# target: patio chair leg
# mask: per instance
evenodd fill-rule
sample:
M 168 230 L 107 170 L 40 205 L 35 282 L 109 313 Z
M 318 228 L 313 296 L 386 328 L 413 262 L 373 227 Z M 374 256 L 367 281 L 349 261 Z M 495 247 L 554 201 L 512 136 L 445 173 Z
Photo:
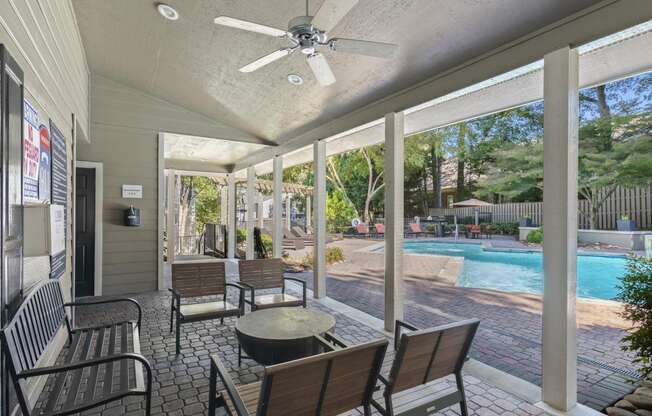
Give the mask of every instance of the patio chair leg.
M 224 318 L 221 318 L 220 321 L 221 325 L 225 324 L 224 323 Z
M 176 326 L 176 353 L 177 355 L 180 354 L 180 322 L 178 318 L 177 317 Z
M 209 392 L 208 415 L 210 416 L 215 416 L 216 412 L 217 376 L 217 372 L 214 364 L 211 362 L 210 370 L 209 385 Z
M 461 399 L 460 404 L 460 408 L 461 416 L 468 416 L 468 411 L 466 401 L 465 392 L 464 388 L 462 374 L 458 372 L 455 376 L 458 390 L 460 393 Z
M 242 356 L 241 347 L 239 343 L 238 348 L 238 367 L 241 367 Z
M 174 316 L 174 309 L 172 305 L 171 309 L 170 320 L 170 334 L 173 330 Z
M 389 416 L 394 416 L 393 408 L 393 404 L 392 400 L 391 395 L 385 395 L 385 399 L 386 415 Z M 462 416 L 467 416 L 465 415 L 464 415 Z
M 364 412 L 364 416 L 371 416 L 372 414 L 371 405 L 369 404 L 365 404 L 363 408 Z

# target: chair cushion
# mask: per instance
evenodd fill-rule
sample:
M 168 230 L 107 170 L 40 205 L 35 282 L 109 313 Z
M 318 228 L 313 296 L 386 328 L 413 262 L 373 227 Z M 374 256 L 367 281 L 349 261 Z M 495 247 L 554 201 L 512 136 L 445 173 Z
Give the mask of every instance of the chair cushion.
M 261 382 L 257 382 L 244 385 L 236 386 L 240 397 L 248 411 L 249 415 L 254 415 L 256 414 L 261 386 Z M 220 391 L 220 392 L 228 407 L 231 415 L 238 415 L 227 391 L 225 390 Z
M 211 302 L 181 305 L 180 308 L 180 312 L 183 317 L 191 317 L 193 318 L 207 316 L 218 316 L 239 310 L 238 308 L 229 302 L 219 301 Z
M 255 297 L 254 301 L 257 308 L 261 309 L 273 307 L 288 306 L 297 306 L 302 304 L 302 300 L 294 296 L 284 293 L 286 294 L 273 294 L 259 295 Z

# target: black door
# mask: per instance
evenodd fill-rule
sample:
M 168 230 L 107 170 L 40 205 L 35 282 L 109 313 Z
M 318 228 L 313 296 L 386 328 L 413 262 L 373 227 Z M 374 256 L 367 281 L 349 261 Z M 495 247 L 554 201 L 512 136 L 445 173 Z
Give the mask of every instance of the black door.
M 22 301 L 23 287 L 23 198 L 22 194 L 23 126 L 23 73 L 16 63 L 7 52 L 3 45 L 0 45 L 0 173 L 0 284 L 0 325 L 4 326 L 13 315 Z M 8 389 L 7 376 L 4 362 L 0 354 L 0 392 L 0 413 L 9 414 L 9 410 L 14 408 L 16 401 L 13 391 Z
M 76 233 L 75 266 L 75 297 L 90 296 L 94 295 L 95 247 L 95 169 L 81 168 L 76 168 Z

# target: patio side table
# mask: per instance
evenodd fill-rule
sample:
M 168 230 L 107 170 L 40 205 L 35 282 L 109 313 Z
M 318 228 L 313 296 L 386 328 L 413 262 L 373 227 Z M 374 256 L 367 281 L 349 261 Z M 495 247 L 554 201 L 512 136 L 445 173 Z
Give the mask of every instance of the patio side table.
M 323 334 L 333 328 L 336 322 L 333 316 L 322 312 L 309 309 L 292 307 L 283 307 L 256 311 L 239 318 L 235 327 L 238 340 L 241 347 L 249 357 L 261 364 L 268 365 L 276 364 L 320 353 L 322 346 L 315 340 L 315 336 Z

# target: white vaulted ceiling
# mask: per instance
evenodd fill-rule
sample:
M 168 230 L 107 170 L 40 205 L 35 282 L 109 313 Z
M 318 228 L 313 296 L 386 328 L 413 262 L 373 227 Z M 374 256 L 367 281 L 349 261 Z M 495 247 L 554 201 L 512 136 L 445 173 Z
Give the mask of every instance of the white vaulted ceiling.
M 591 0 L 361 0 L 333 30 L 330 35 L 394 43 L 401 47 L 397 58 L 389 61 L 362 56 L 327 53 L 338 83 L 324 88 L 315 82 L 302 56 L 297 54 L 252 73 L 239 73 L 239 67 L 284 45 L 283 40 L 214 25 L 213 18 L 223 14 L 285 29 L 290 18 L 303 14 L 304 0 L 165 0 L 181 14 L 179 20 L 172 22 L 161 18 L 152 0 L 73 0 L 75 10 L 91 71 L 266 140 L 282 143 L 294 136 L 421 81 L 598 2 Z M 306 81 L 302 86 L 289 85 L 286 78 L 289 73 L 301 74 Z M 311 14 L 318 9 L 322 0 L 311 1 Z

